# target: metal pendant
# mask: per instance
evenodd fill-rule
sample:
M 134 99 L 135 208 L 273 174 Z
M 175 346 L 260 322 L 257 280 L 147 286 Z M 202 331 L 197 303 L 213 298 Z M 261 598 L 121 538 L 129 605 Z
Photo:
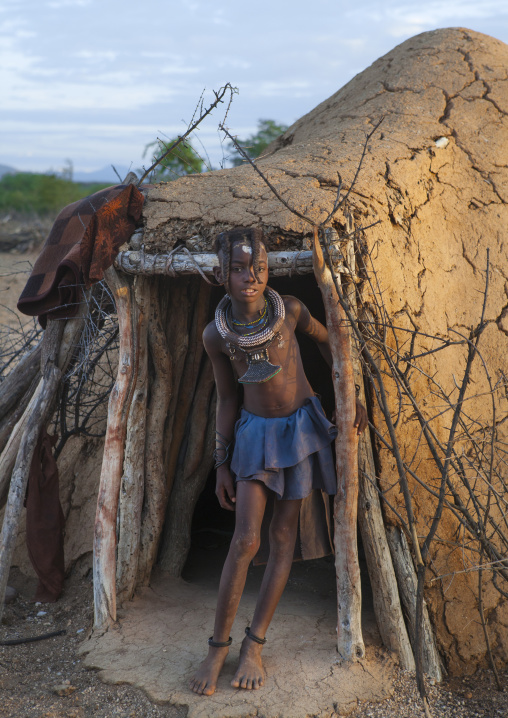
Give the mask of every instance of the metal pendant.
M 255 383 L 262 383 L 267 381 L 272 378 L 281 371 L 282 367 L 270 363 L 267 348 L 260 350 L 256 350 L 250 353 L 246 352 L 248 367 L 247 371 L 243 376 L 238 379 L 238 383 L 244 383 L 248 384 Z
M 229 353 L 229 357 L 231 361 L 238 360 L 239 358 L 236 354 L 236 347 L 232 344 L 228 342 L 226 344 L 226 348 L 228 349 Z

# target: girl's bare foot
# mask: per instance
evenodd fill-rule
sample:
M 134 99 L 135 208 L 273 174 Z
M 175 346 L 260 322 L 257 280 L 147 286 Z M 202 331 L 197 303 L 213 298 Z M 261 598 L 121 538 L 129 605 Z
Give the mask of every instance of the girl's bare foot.
M 215 692 L 217 681 L 229 651 L 229 647 L 216 648 L 210 647 L 208 655 L 199 667 L 195 674 L 190 681 L 190 687 L 192 691 L 200 695 L 210 696 Z
M 234 688 L 242 688 L 250 690 L 256 690 L 264 685 L 264 671 L 261 658 L 261 653 L 263 646 L 255 642 L 247 636 L 246 636 L 242 642 L 239 665 L 231 684 Z

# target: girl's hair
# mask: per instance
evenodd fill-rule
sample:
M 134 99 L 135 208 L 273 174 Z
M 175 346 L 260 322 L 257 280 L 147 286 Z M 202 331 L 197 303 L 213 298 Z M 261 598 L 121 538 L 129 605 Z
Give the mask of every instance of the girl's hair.
M 253 228 L 236 227 L 230 230 L 220 233 L 215 240 L 215 250 L 219 257 L 223 279 L 225 284 L 229 282 L 231 255 L 232 246 L 237 242 L 249 243 L 252 249 L 253 267 L 255 278 L 259 283 L 259 267 L 260 249 L 263 242 L 263 234 L 261 229 L 257 227 Z

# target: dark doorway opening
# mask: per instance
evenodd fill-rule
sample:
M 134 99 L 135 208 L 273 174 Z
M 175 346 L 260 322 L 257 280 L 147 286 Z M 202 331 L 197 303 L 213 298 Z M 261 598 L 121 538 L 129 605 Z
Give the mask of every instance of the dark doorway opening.
M 192 531 L 192 546 L 200 548 L 228 545 L 234 530 L 234 513 L 221 508 L 215 495 L 215 472 L 211 471 L 205 486 L 197 502 L 193 516 Z M 297 334 L 303 363 L 306 374 L 314 391 L 320 396 L 323 407 L 328 417 L 332 415 L 334 403 L 332 383 L 328 366 L 313 341 L 307 337 Z M 272 278 L 268 284 L 280 294 L 296 296 L 307 306 L 312 315 L 325 324 L 325 312 L 320 292 L 313 275 L 306 275 L 293 278 L 286 277 Z M 213 293 L 210 321 L 213 317 L 213 311 L 223 292 L 219 290 Z

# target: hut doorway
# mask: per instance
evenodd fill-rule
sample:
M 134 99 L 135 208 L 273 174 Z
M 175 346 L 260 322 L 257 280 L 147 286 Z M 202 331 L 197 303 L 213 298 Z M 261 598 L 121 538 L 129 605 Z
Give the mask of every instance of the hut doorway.
M 234 513 L 220 508 L 215 493 L 215 472 L 213 468 L 208 474 L 202 490 L 195 503 L 190 527 L 189 548 L 185 563 L 181 563 L 181 577 L 188 582 L 210 587 L 218 585 L 221 571 L 234 529 Z M 336 589 L 334 557 L 330 555 L 322 559 L 294 563 L 289 583 L 289 594 L 297 587 L 302 596 L 317 593 L 330 601 L 332 618 L 331 623 L 335 620 Z M 334 407 L 334 391 L 329 369 L 314 342 L 306 336 L 298 335 L 299 345 L 306 374 L 313 389 L 320 397 L 327 416 L 331 417 Z M 272 277 L 268 284 L 281 294 L 295 296 L 307 306 L 312 315 L 325 324 L 325 312 L 320 291 L 313 274 L 295 277 Z M 362 620 L 367 641 L 381 644 L 373 611 L 372 594 L 361 537 L 358 533 L 358 543 L 362 585 Z M 250 570 L 246 589 L 253 601 L 262 578 L 264 566 L 256 566 Z M 214 308 L 222 295 L 222 290 L 212 290 L 210 294 L 210 310 L 206 321 L 212 321 Z M 164 568 L 164 553 L 169 547 L 163 542 L 161 553 L 161 563 Z M 168 535 L 166 528 L 163 534 Z

